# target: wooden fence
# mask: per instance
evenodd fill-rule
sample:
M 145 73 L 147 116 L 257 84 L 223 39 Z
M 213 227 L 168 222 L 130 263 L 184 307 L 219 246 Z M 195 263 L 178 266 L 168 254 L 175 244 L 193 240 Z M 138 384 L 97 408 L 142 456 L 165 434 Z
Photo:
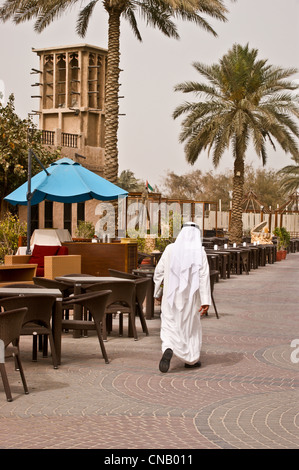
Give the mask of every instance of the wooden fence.
M 125 206 L 123 212 L 124 216 L 121 222 L 121 226 L 131 230 L 131 236 L 141 236 L 146 233 L 150 233 L 167 237 L 170 225 L 175 237 L 181 227 L 181 223 L 192 220 L 200 226 L 202 233 L 208 236 L 210 234 L 225 235 L 230 229 L 231 211 L 220 211 L 217 202 L 211 201 L 196 201 L 164 198 L 158 193 L 130 193 L 128 197 L 124 202 Z M 299 211 L 281 211 L 277 210 L 272 212 L 268 211 L 252 212 L 253 211 L 244 212 L 242 217 L 244 235 L 249 235 L 251 230 L 259 223 L 266 220 L 270 233 L 278 226 L 284 226 L 291 234 L 291 236 L 299 236 Z

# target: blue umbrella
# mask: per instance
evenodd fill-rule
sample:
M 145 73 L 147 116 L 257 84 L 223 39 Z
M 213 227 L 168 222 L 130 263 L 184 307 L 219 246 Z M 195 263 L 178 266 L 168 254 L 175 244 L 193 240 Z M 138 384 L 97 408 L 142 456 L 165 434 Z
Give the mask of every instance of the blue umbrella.
M 117 199 L 120 196 L 124 197 L 128 195 L 128 192 L 110 182 L 98 175 L 85 168 L 80 164 L 68 158 L 63 158 L 49 165 L 46 171 L 42 171 L 31 178 L 31 205 L 35 205 L 44 200 L 54 201 L 64 203 L 75 203 L 93 199 L 108 201 Z M 26 182 L 3 199 L 14 205 L 28 205 L 28 183 Z
M 30 246 L 31 224 L 31 205 L 35 205 L 45 200 L 54 201 L 64 203 L 76 203 L 94 199 L 108 201 L 127 196 L 128 192 L 83 167 L 82 165 L 68 158 L 63 158 L 53 163 L 46 170 L 34 152 L 30 149 L 28 155 L 28 181 L 4 198 L 5 200 L 14 205 L 27 205 L 27 254 L 31 254 Z M 32 154 L 44 170 L 31 178 L 31 162 Z

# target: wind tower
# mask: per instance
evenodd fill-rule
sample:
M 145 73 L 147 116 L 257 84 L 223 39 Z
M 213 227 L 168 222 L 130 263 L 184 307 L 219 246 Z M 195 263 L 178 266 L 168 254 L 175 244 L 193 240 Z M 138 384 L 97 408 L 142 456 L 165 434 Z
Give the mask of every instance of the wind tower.
M 104 158 L 105 96 L 107 50 L 86 44 L 39 49 L 31 48 L 39 57 L 39 68 L 30 70 L 37 80 L 32 85 L 38 92 L 32 94 L 32 98 L 38 101 L 31 114 L 39 116 L 39 127 L 42 132 L 43 144 L 55 147 L 61 147 L 63 155 L 78 161 L 87 168 L 103 176 Z

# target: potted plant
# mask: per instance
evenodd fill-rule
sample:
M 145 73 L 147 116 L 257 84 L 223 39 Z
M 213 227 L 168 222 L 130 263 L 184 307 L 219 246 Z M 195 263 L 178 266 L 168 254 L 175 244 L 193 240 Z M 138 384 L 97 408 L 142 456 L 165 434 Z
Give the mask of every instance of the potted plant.
M 287 248 L 289 246 L 290 242 L 290 233 L 283 227 L 276 227 L 273 232 L 274 235 L 277 236 L 277 261 L 279 261 L 286 258 Z
M 76 238 L 72 238 L 74 242 L 75 241 L 86 242 L 91 242 L 91 239 L 94 237 L 95 233 L 95 228 L 93 223 L 91 222 L 79 220 L 78 223 L 76 233 L 75 231 Z

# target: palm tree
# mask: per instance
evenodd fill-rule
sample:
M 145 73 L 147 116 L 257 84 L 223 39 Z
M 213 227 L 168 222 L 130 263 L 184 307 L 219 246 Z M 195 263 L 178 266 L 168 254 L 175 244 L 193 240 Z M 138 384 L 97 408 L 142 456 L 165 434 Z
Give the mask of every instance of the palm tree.
M 278 171 L 278 175 L 283 177 L 281 181 L 281 187 L 285 195 L 286 194 L 299 190 L 299 158 L 293 158 L 295 165 L 291 165 L 285 166 L 285 167 Z
M 222 58 L 219 63 L 209 66 L 197 62 L 192 65 L 207 80 L 203 83 L 191 82 L 180 83 L 174 89 L 186 93 L 193 93 L 200 98 L 194 103 L 186 102 L 176 108 L 173 114 L 174 119 L 186 113 L 180 135 L 180 142 L 186 142 L 185 146 L 186 160 L 193 165 L 201 152 L 205 150 L 212 152 L 213 164 L 217 167 L 223 154 L 231 144 L 234 163 L 232 213 L 230 232 L 230 241 L 240 243 L 242 239 L 242 209 L 241 204 L 243 197 L 244 173 L 244 166 L 246 154 L 250 140 L 252 140 L 255 152 L 265 166 L 267 159 L 267 141 L 275 150 L 275 140 L 285 152 L 297 157 L 299 156 L 298 145 L 299 130 L 293 118 L 299 116 L 298 95 L 294 100 L 294 95 L 290 90 L 297 90 L 299 86 L 288 78 L 298 71 L 292 68 L 286 69 L 269 65 L 266 60 L 257 60 L 258 50 L 235 44 Z
M 120 64 L 120 21 L 122 17 L 128 20 L 137 39 L 141 41 L 141 36 L 137 25 L 136 12 L 139 12 L 149 25 L 156 27 L 164 34 L 169 37 L 180 38 L 172 18 L 179 18 L 193 22 L 216 36 L 215 31 L 201 15 L 204 14 L 222 21 L 226 20 L 225 14 L 227 13 L 223 0 L 104 0 L 100 2 L 108 14 L 108 50 L 106 88 L 105 133 L 105 177 L 113 183 L 117 183 L 118 171 L 118 150 L 117 141 L 119 106 L 118 101 Z M 79 2 L 81 6 L 82 0 L 6 0 L 0 10 L 0 19 L 6 21 L 12 18 L 16 24 L 35 18 L 35 31 L 40 32 L 56 18 L 64 14 L 66 10 Z M 81 37 L 85 36 L 91 16 L 99 0 L 88 0 L 87 5 L 80 10 L 77 22 L 77 32 Z

